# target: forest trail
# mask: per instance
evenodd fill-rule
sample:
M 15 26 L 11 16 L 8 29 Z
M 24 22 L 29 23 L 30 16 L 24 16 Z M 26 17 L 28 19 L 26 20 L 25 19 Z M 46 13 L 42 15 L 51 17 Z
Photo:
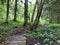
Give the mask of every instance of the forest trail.
M 25 45 L 26 41 L 26 36 L 25 38 L 24 34 L 26 31 L 26 29 L 24 28 L 14 28 L 13 31 L 14 34 L 11 36 L 9 38 L 6 43 L 8 44 L 6 45 Z

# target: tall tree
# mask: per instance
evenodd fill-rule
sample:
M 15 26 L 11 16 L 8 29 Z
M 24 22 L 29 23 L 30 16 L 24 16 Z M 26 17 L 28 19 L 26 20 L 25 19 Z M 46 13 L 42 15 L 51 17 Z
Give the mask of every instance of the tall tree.
M 31 19 L 32 24 L 33 23 L 35 11 L 36 9 L 37 0 L 36 1 L 33 11 Z
M 6 23 L 8 23 L 8 19 L 9 13 L 9 0 L 7 0 L 7 10 L 6 19 Z
M 1 0 L 1 4 L 4 4 L 4 0 Z
M 2 5 L 3 4 L 7 1 L 5 0 L 0 0 Z
M 24 22 L 23 26 L 27 26 L 26 25 L 28 22 L 28 0 L 25 0 L 24 7 Z
M 31 29 L 33 29 L 37 27 L 39 21 L 42 11 L 45 0 L 41 0 L 37 13 L 37 15 L 33 25 Z
M 13 21 L 16 21 L 17 15 L 17 1 L 19 0 L 15 0 L 15 6 L 14 10 L 15 14 L 14 12 L 14 17 Z

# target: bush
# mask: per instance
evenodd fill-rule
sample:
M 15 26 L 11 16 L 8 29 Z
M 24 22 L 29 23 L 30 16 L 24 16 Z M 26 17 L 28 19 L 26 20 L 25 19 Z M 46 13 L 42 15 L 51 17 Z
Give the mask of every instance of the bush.
M 60 31 L 59 33 L 60 29 L 56 30 L 57 29 L 46 28 L 42 29 L 44 28 L 38 28 L 33 31 L 35 32 L 31 31 L 26 31 L 28 32 L 24 35 L 28 38 L 40 38 L 44 40 L 44 42 L 49 44 L 55 42 L 57 42 L 57 39 L 60 38 L 59 34 L 60 36 Z
M 49 27 L 52 28 L 56 29 L 57 27 L 57 29 L 60 28 L 60 24 L 49 24 Z

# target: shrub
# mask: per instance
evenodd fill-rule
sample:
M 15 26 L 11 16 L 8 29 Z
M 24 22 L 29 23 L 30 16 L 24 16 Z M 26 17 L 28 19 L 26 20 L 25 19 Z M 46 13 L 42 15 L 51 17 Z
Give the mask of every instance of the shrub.
M 55 30 L 57 29 L 46 28 L 42 29 L 44 28 L 38 28 L 33 31 L 35 32 L 31 31 L 26 31 L 28 32 L 24 35 L 28 38 L 39 38 L 43 39 L 45 44 L 48 43 L 46 44 L 50 44 L 54 42 L 57 42 L 57 39 L 60 38 L 59 34 L 60 36 L 60 31 L 59 33 L 60 29 Z
M 60 24 L 49 24 L 49 27 L 52 28 L 57 29 L 55 28 L 60 28 Z

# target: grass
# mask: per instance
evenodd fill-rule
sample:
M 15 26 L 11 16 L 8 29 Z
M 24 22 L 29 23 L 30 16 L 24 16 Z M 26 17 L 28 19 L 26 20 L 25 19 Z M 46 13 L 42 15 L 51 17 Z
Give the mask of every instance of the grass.
M 8 28 L 12 29 L 14 27 L 18 27 L 22 26 L 23 22 L 20 22 L 16 21 L 18 22 L 11 21 L 10 20 L 8 24 L 3 22 L 4 23 L 0 23 L 0 28 L 8 29 Z
M 1 21 L 0 24 L 0 42 L 3 42 L 7 40 L 9 36 L 13 33 L 12 30 L 14 27 L 21 27 L 23 24 L 24 23 L 19 21 L 13 22 L 15 21 L 9 21 L 8 25 L 6 22 L 5 24 L 5 20 L 0 20 Z
M 60 30 L 60 24 L 56 23 L 52 24 L 49 24 L 49 27 L 54 28 L 59 28 Z
M 8 24 L 3 22 L 5 22 L 5 19 L 6 19 L 6 10 L 5 10 L 6 6 L 4 8 L 2 8 L 4 6 L 0 5 L 0 38 L 1 40 L 5 40 L 6 37 L 9 36 L 9 34 L 11 34 L 12 30 L 14 27 L 21 27 L 23 24 L 24 23 L 24 20 L 23 20 L 23 12 L 22 9 L 19 7 L 18 9 L 20 8 L 20 10 L 19 10 L 19 14 L 17 15 L 18 18 L 17 18 L 17 21 L 15 22 L 13 21 L 13 17 L 14 16 L 12 12 L 12 10 L 10 10 L 10 14 L 9 14 L 9 23 Z M 54 33 L 54 35 L 56 35 L 55 37 L 57 36 L 58 38 L 60 34 L 60 24 L 49 24 L 49 27 L 54 28 L 54 29 L 50 29 L 51 32 Z M 31 35 L 32 37 L 35 36 L 35 37 L 43 36 L 45 34 L 45 32 L 43 32 L 43 31 L 46 31 L 43 29 L 43 31 L 42 30 L 39 26 L 36 30 L 37 30 L 37 31 L 34 32 L 31 32 L 31 34 L 29 34 L 29 35 Z M 45 20 L 42 20 L 39 23 L 44 24 Z M 32 10 L 29 8 L 29 13 L 32 13 Z M 42 35 L 41 30 L 43 32 L 43 35 Z M 38 30 L 40 30 L 38 31 Z M 38 32 L 36 33 L 36 32 Z M 33 8 L 32 9 L 33 9 Z M 29 15 L 30 16 L 30 15 Z M 30 32 L 29 32 L 30 33 Z M 27 34 L 28 35 L 28 34 Z M 52 37 L 52 36 L 51 36 Z

